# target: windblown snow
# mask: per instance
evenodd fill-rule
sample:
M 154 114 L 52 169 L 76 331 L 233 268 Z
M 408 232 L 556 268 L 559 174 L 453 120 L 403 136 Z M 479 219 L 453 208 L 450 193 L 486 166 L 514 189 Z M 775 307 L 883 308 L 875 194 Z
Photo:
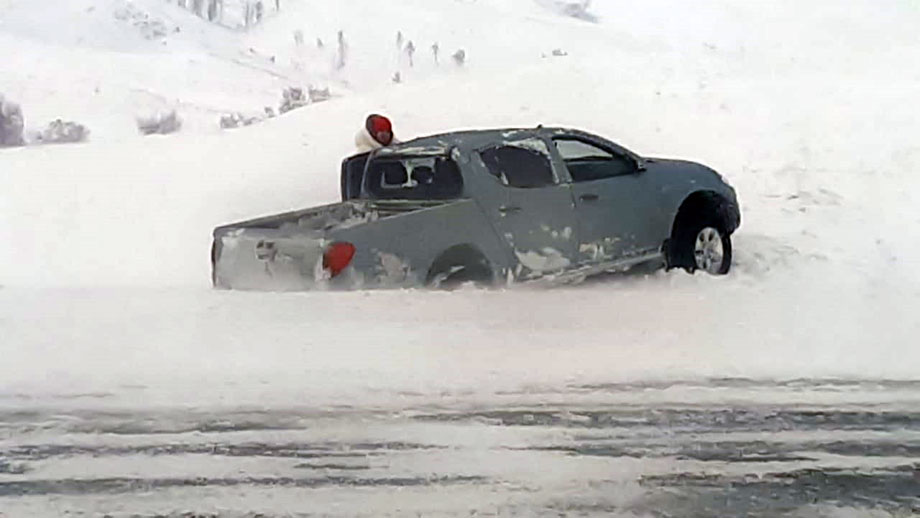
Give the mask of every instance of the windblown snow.
M 224 0 L 226 12 L 213 24 L 178 4 L 211 6 L 196 0 L 0 0 L 0 94 L 21 106 L 30 146 L 0 149 L 0 516 L 289 516 L 309 513 L 326 516 L 904 516 L 917 512 L 920 266 L 920 5 L 890 0 L 643 0 L 268 0 L 246 29 L 244 0 Z M 561 287 L 494 290 L 252 293 L 210 290 L 210 230 L 227 222 L 338 201 L 340 160 L 352 152 L 353 134 L 371 111 L 390 115 L 399 139 L 465 128 L 563 125 L 601 134 L 640 154 L 696 160 L 716 168 L 739 192 L 744 223 L 734 237 L 735 265 L 727 277 L 658 272 L 618 274 Z M 37 134 L 58 118 L 88 127 L 87 142 L 39 145 Z M 174 112 L 180 131 L 142 137 L 138 120 L 158 131 Z M 406 275 L 398 258 L 386 258 L 387 273 Z
M 165 401 L 338 401 L 411 388 L 429 394 L 474 387 L 485 394 L 506 386 L 646 378 L 835 376 L 916 377 L 920 256 L 920 127 L 919 10 L 913 2 L 676 0 L 567 2 L 519 0 L 406 0 L 394 2 L 284 0 L 248 30 L 210 23 L 162 0 L 2 0 L 0 4 L 0 92 L 21 105 L 31 131 L 57 118 L 82 122 L 92 131 L 87 143 L 0 149 L 0 394 L 65 394 L 139 386 Z M 555 290 L 439 293 L 409 292 L 274 294 L 209 292 L 209 235 L 214 225 L 337 200 L 339 161 L 351 152 L 352 135 L 368 112 L 390 114 L 400 139 L 461 128 L 566 125 L 600 133 L 641 154 L 699 160 L 717 169 L 739 190 L 744 224 L 735 237 L 736 265 L 727 279 L 670 273 L 610 278 Z M 329 88 L 331 98 L 237 129 L 221 130 L 220 116 L 236 112 L 262 117 L 265 107 L 278 108 L 285 87 Z M 184 126 L 175 134 L 144 137 L 137 130 L 137 117 L 176 110 Z M 397 33 L 417 49 L 412 59 L 397 47 Z

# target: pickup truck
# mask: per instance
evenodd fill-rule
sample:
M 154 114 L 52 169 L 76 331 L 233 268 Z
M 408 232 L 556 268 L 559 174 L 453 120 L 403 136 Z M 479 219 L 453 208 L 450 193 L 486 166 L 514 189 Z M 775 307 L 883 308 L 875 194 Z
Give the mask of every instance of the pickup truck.
M 469 283 L 491 286 L 539 280 L 568 281 L 608 271 L 626 270 L 641 263 L 721 275 L 729 272 L 732 254 L 731 236 L 741 222 L 735 191 L 713 170 L 693 162 L 643 157 L 601 137 L 577 130 L 541 127 L 525 129 L 463 131 L 425 137 L 345 158 L 340 169 L 342 202 L 224 225 L 213 230 L 212 281 L 217 288 L 256 290 L 351 289 L 423 286 L 448 288 Z

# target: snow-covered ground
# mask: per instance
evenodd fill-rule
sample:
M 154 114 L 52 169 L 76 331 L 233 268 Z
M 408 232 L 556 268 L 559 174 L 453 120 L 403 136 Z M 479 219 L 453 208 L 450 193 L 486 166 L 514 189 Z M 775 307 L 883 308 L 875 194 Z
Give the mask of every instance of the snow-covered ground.
M 0 507 L 8 517 L 82 516 L 145 517 L 431 516 L 766 517 L 902 517 L 919 511 L 915 460 L 920 451 L 917 406 L 920 396 L 917 384 L 801 380 L 779 385 L 726 379 L 699 383 L 583 386 L 562 391 L 532 389 L 509 392 L 483 406 L 445 396 L 440 403 L 396 411 L 341 406 L 323 411 L 308 407 L 203 409 L 195 408 L 108 410 L 1 411 L 5 465 L 0 462 Z
M 163 0 L 0 0 L 0 93 L 21 103 L 30 129 L 59 117 L 80 121 L 92 131 L 89 143 L 0 150 L 0 466 L 0 516 L 55 516 L 66 511 L 164 513 L 182 510 L 370 515 L 484 512 L 536 514 L 555 512 L 673 516 L 685 507 L 636 482 L 642 476 L 687 475 L 664 484 L 707 487 L 703 472 L 743 477 L 758 472 L 752 464 L 680 464 L 697 436 L 751 445 L 774 421 L 753 419 L 745 438 L 658 421 L 639 431 L 642 447 L 621 455 L 567 457 L 558 440 L 591 441 L 555 421 L 531 433 L 489 413 L 523 409 L 530 413 L 617 412 L 627 407 L 657 415 L 692 407 L 722 424 L 722 410 L 757 410 L 766 416 L 816 407 L 833 416 L 856 412 L 854 427 L 875 437 L 847 437 L 828 424 L 820 437 L 789 438 L 795 452 L 815 448 L 823 465 L 791 460 L 776 472 L 839 467 L 862 474 L 873 462 L 864 449 L 843 460 L 823 443 L 907 445 L 884 463 L 889 474 L 917 461 L 917 419 L 909 410 L 918 398 L 920 281 L 920 68 L 920 10 L 912 2 L 595 0 L 584 17 L 572 18 L 556 0 L 404 0 L 397 2 L 282 0 L 282 9 L 246 33 L 210 24 Z M 644 155 L 697 159 L 721 171 L 740 193 L 744 223 L 735 237 L 736 264 L 728 278 L 666 274 L 613 276 L 563 288 L 435 293 L 420 291 L 281 294 L 214 292 L 209 289 L 209 233 L 217 223 L 337 200 L 339 161 L 351 151 L 353 133 L 368 112 L 391 114 L 400 138 L 459 128 L 559 124 L 597 131 Z M 161 445 L 156 427 L 177 422 L 174 443 L 221 443 L 307 444 L 334 440 L 353 445 L 404 442 L 443 447 L 411 461 L 388 460 L 389 470 L 353 484 L 333 476 L 322 483 L 283 483 L 295 475 L 263 451 L 229 466 L 190 450 L 159 458 L 144 449 L 111 453 L 122 441 L 112 428 L 141 426 L 140 446 Z M 829 493 L 808 511 L 817 516 L 860 516 L 868 509 L 910 509 L 903 501 L 881 504 L 869 487 L 909 493 L 896 477 L 838 481 L 866 499 L 841 502 Z M 220 114 L 277 108 L 284 86 L 329 87 L 334 98 L 246 128 L 220 131 Z M 175 136 L 140 137 L 136 116 L 176 108 L 186 123 Z M 17 446 L 82 442 L 106 450 L 44 457 L 15 450 Z M 256 423 L 239 437 L 210 438 L 207 427 L 230 420 Z M 313 429 L 315 414 L 330 421 L 296 438 L 273 432 L 277 416 L 296 416 L 282 429 Z M 134 477 L 150 481 L 147 498 L 111 489 Z M 413 68 L 395 49 L 398 30 L 418 48 Z M 719 507 L 701 496 L 685 515 L 719 515 Z M 401 482 L 421 474 L 447 477 L 443 488 Z M 347 42 L 346 67 L 335 69 L 337 31 Z M 215 481 L 200 491 L 175 488 L 198 475 Z M 80 491 L 64 482 L 87 477 L 110 482 Z M 463 414 L 456 421 L 416 420 L 416 414 Z M 536 502 L 518 496 L 544 488 L 554 496 Z M 112 501 L 63 497 L 80 493 L 117 495 Z M 449 56 L 463 47 L 467 63 L 458 67 Z M 552 480 L 531 474 L 539 465 L 556 474 Z M 429 47 L 436 41 L 442 50 L 436 64 Z M 749 505 L 763 494 L 739 492 Z M 235 469 L 245 490 L 227 481 Z M 305 45 L 295 46 L 295 30 L 303 31 Z M 662 440 L 675 448 L 654 454 Z

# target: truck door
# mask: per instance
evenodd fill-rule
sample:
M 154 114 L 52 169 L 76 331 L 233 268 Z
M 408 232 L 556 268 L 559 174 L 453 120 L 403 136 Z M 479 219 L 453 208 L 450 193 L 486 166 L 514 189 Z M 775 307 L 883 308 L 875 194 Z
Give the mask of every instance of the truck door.
M 532 278 L 562 270 L 576 262 L 575 230 L 576 226 L 570 185 L 562 180 L 553 168 L 545 142 L 537 137 L 516 142 L 500 144 L 480 150 L 478 154 L 496 188 L 490 190 L 490 200 L 484 200 L 483 207 L 498 232 L 512 250 L 519 264 L 515 273 L 518 278 Z
M 562 159 L 572 180 L 572 192 L 574 197 L 580 262 L 602 262 L 653 253 L 660 248 L 663 238 L 659 232 L 655 232 L 658 211 L 654 190 L 649 187 L 647 177 L 634 161 L 628 157 L 575 137 L 561 136 L 553 139 L 553 143 Z

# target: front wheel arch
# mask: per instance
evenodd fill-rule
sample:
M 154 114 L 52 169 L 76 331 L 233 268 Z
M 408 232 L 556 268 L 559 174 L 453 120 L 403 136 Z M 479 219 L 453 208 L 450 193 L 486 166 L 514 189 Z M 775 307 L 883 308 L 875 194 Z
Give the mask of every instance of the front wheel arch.
M 714 191 L 696 191 L 685 198 L 678 210 L 673 222 L 670 236 L 664 243 L 663 249 L 668 269 L 682 268 L 692 273 L 697 267 L 693 254 L 693 243 L 699 231 L 706 227 L 716 228 L 727 242 L 728 255 L 729 261 L 731 256 L 731 247 L 730 236 L 740 223 L 735 205 L 727 198 Z M 727 273 L 729 265 L 721 273 Z

